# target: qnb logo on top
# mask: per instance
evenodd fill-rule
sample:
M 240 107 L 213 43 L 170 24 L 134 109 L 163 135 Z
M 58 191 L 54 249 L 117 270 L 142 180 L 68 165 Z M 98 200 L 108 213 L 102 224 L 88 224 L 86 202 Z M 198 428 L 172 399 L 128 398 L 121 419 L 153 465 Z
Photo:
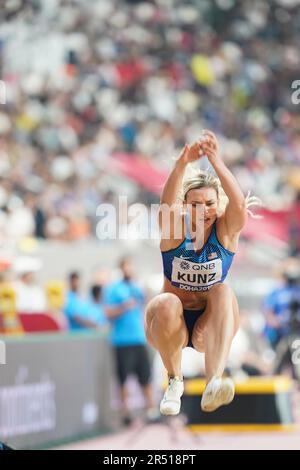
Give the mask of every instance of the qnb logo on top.
M 189 262 L 185 261 L 183 261 L 180 263 L 180 267 L 184 270 L 188 270 L 190 267 L 190 266 Z
M 0 365 L 5 365 L 6 363 L 6 346 L 4 342 L 5 341 L 0 341 Z

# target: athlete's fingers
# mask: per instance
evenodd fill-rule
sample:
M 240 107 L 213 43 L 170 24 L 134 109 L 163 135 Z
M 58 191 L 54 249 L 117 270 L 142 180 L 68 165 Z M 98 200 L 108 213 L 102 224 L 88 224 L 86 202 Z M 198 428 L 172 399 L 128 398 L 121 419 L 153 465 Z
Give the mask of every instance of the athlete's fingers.
M 217 140 L 216 136 L 212 131 L 205 129 L 203 131 L 203 135 L 206 136 L 208 136 L 216 140 Z
M 210 143 L 204 143 L 202 147 L 204 151 L 205 150 L 206 151 L 207 150 L 211 150 L 216 152 L 217 151 L 217 147 L 214 144 Z
M 191 145 L 189 153 L 189 159 L 193 161 L 197 160 L 200 156 L 200 153 L 201 147 L 199 143 L 200 142 L 195 142 L 195 143 Z
M 215 143 L 215 142 L 210 141 L 203 143 L 203 148 L 206 152 L 206 150 L 211 150 L 215 152 L 218 152 L 218 147 Z
M 210 143 L 216 146 L 216 149 L 218 146 L 218 141 L 215 135 L 215 134 L 210 131 L 206 132 L 205 133 L 205 142 Z
M 214 149 L 218 148 L 217 147 L 216 143 L 213 141 L 208 140 L 208 141 L 203 143 L 203 146 L 206 147 Z
M 199 150 L 200 146 L 199 142 L 196 142 L 192 144 L 191 149 L 192 150 Z
M 179 158 L 184 156 L 189 150 L 189 144 L 188 146 L 187 142 L 181 151 Z
M 217 144 L 217 140 L 215 136 L 213 135 L 208 134 L 208 135 L 205 136 L 205 142 L 215 143 L 214 144 L 216 145 Z
M 205 155 L 209 158 L 212 158 L 216 156 L 216 151 L 212 150 L 207 148 L 205 151 Z

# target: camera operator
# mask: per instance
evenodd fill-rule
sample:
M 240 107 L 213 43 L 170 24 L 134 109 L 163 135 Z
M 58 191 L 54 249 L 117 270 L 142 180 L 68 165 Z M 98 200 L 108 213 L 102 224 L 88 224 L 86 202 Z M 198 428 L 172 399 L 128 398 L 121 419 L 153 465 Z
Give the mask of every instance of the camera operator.
M 266 326 L 264 332 L 274 350 L 277 346 L 281 339 L 291 334 L 292 323 L 292 316 L 297 316 L 297 312 L 293 314 L 295 308 L 293 308 L 294 302 L 300 302 L 300 264 L 298 259 L 294 258 L 288 258 L 281 268 L 281 282 L 275 289 L 271 291 L 264 301 L 263 309 L 264 309 L 266 320 Z
M 300 338 L 300 265 L 298 260 L 290 258 L 284 267 L 282 274 L 283 280 L 283 284 L 275 289 L 267 298 L 265 302 L 267 317 L 267 323 L 266 332 L 276 352 L 276 358 L 274 368 L 274 373 L 281 373 L 282 369 L 287 365 L 292 365 L 293 377 L 300 380 L 300 367 L 292 362 L 293 348 L 294 341 Z

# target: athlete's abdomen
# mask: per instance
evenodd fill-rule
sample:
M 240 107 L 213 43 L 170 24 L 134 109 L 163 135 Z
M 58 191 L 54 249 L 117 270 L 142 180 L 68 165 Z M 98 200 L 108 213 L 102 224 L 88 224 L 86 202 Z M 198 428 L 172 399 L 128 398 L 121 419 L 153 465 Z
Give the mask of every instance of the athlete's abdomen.
M 164 282 L 162 292 L 166 292 L 175 294 L 181 301 L 183 305 L 184 309 L 201 309 L 206 307 L 207 295 L 209 291 L 197 292 L 186 291 L 175 286 L 164 276 Z

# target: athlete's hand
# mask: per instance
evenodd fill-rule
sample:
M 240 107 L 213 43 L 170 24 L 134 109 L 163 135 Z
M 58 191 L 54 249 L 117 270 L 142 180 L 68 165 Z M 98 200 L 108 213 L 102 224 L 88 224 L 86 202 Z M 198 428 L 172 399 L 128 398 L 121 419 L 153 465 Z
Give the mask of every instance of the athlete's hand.
M 210 131 L 204 129 L 203 136 L 199 139 L 198 144 L 199 142 L 203 153 L 204 154 L 205 154 L 212 165 L 217 162 L 220 161 L 219 150 L 219 146 L 218 141 L 214 133 Z
M 200 158 L 204 155 L 202 150 L 201 148 L 201 144 L 200 142 L 196 142 L 191 145 L 186 144 L 182 150 L 179 156 L 177 161 L 184 164 L 192 163 Z

